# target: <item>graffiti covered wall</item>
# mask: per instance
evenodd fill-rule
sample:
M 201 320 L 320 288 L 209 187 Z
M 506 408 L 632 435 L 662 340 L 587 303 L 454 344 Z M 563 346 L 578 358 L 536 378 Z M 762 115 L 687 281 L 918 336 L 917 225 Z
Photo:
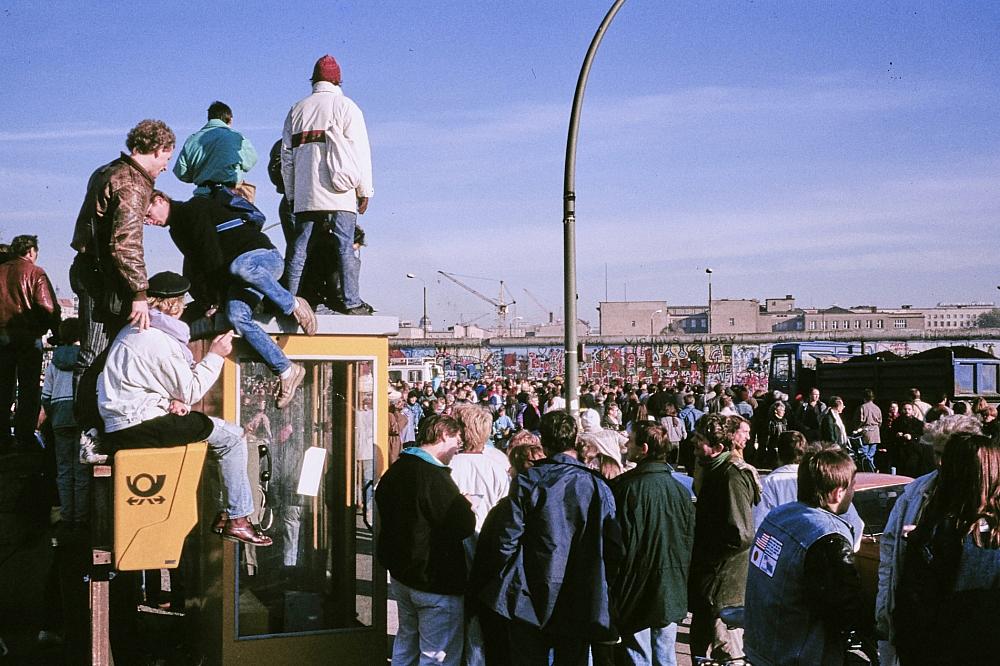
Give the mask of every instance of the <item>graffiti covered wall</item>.
M 766 390 L 772 343 L 693 343 L 641 339 L 612 345 L 588 342 L 579 364 L 581 380 L 605 382 L 612 379 L 641 379 L 657 382 L 664 379 L 670 385 L 680 381 L 704 385 L 719 383 L 726 385 L 743 384 L 752 391 Z M 392 341 L 390 358 L 432 359 L 444 369 L 446 378 L 467 379 L 506 377 L 517 379 L 540 379 L 562 375 L 565 371 L 563 347 L 549 344 L 508 346 L 476 340 L 466 345 L 433 346 Z M 888 351 L 904 356 L 936 347 L 961 345 L 974 347 L 994 355 L 1000 350 L 1000 339 L 954 340 L 864 341 L 865 353 Z

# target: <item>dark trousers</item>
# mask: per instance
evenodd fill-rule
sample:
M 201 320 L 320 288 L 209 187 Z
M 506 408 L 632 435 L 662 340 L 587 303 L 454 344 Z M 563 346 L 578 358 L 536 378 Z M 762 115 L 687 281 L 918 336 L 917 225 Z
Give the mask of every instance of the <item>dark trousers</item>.
M 37 339 L 14 339 L 0 345 L 0 438 L 6 438 L 10 431 L 10 410 L 17 397 L 17 405 L 14 421 L 14 431 L 16 440 L 23 445 L 32 445 L 36 444 L 35 433 L 40 407 L 40 388 L 42 357 L 41 341 Z
M 513 619 L 508 626 L 508 635 L 510 647 L 511 665 L 516 666 L 566 666 L 587 666 L 590 644 L 586 638 L 557 636 L 544 633 L 539 629 Z M 553 658 L 549 661 L 550 651 Z
M 129 308 L 124 316 L 99 311 L 98 299 L 106 287 L 101 284 L 101 279 L 90 259 L 78 254 L 70 268 L 70 284 L 78 299 L 78 314 L 83 330 L 79 354 L 74 371 L 74 381 L 78 382 L 85 371 L 108 346 L 120 330 L 128 321 Z

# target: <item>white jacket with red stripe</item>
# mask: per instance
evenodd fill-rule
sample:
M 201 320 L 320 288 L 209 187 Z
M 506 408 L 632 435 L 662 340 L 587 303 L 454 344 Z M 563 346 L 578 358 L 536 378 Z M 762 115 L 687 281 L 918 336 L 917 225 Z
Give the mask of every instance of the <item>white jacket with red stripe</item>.
M 363 114 L 357 105 L 343 94 L 340 86 L 323 81 L 313 83 L 313 93 L 296 103 L 289 112 L 284 125 L 281 149 L 281 166 L 286 198 L 294 203 L 294 213 L 312 211 L 357 211 L 357 198 L 373 196 L 371 151 Z

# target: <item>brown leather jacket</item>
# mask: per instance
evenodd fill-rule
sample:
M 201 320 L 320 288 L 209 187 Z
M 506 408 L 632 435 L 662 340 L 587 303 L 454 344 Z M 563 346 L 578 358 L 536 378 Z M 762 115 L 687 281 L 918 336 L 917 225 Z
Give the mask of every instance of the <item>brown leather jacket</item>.
M 106 292 L 98 301 L 99 305 L 119 314 L 128 312 L 132 301 L 144 299 L 148 285 L 143 248 L 143 222 L 155 181 L 129 156 L 123 153 L 119 158 L 97 169 L 90 178 L 86 195 L 76 223 L 71 246 L 87 259 L 87 265 L 101 275 Z M 117 304 L 112 296 L 117 296 Z
M 0 335 L 4 335 L 9 339 L 38 339 L 48 330 L 57 331 L 60 319 L 60 309 L 51 284 L 44 270 L 22 257 L 16 257 L 0 265 Z

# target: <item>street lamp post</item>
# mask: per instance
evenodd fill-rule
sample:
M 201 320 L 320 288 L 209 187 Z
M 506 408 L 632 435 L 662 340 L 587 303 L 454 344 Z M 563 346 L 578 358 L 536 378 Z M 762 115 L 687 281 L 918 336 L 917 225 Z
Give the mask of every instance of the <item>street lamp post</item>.
M 571 110 L 567 141 L 564 177 L 564 205 L 563 209 L 564 241 L 564 311 L 565 397 L 568 413 L 576 417 L 579 413 L 579 391 L 577 335 L 576 331 L 577 315 L 575 236 L 575 164 L 580 112 L 591 65 L 605 33 L 625 0 L 615 0 L 596 32 L 587 51 L 578 79 Z
M 654 334 L 653 329 L 653 322 L 655 315 L 663 312 L 663 309 L 658 309 L 651 313 L 650 318 L 650 338 L 652 338 Z
M 713 270 L 710 268 L 706 268 L 705 271 L 708 277 L 708 310 L 707 333 L 711 335 L 712 313 L 712 276 Z
M 429 322 L 427 312 L 427 287 L 426 283 L 423 279 L 412 273 L 406 273 L 407 278 L 419 280 L 423 286 L 423 315 L 421 321 L 421 325 L 424 338 L 426 339 L 428 335 Z
M 512 318 L 512 319 L 509 325 L 509 336 L 513 338 L 516 324 L 517 321 L 524 318 L 520 316 L 516 316 Z M 518 327 L 519 338 L 520 336 L 519 325 Z

